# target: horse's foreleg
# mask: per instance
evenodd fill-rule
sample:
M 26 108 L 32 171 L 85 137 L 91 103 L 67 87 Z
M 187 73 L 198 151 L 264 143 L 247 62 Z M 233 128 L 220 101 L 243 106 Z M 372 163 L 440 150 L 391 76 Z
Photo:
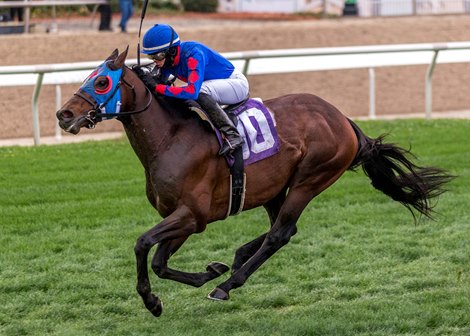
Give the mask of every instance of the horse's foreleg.
M 190 210 L 185 207 L 180 207 L 173 213 L 140 237 L 137 241 L 135 247 L 135 251 L 137 266 L 137 290 L 142 298 L 147 309 L 154 315 L 158 317 L 162 311 L 162 304 L 159 298 L 152 294 L 148 273 L 147 260 L 150 249 L 156 244 L 162 241 L 167 241 L 184 236 L 188 236 L 197 231 L 196 221 L 191 214 Z
M 169 241 L 163 241 L 159 243 L 157 250 L 152 261 L 152 268 L 157 275 L 161 278 L 169 279 L 186 284 L 197 287 L 204 285 L 207 282 L 223 274 L 229 270 L 228 266 L 222 263 L 217 262 L 213 262 L 208 265 L 205 272 L 193 273 L 184 272 L 172 269 L 167 266 L 167 263 L 171 255 L 173 255 L 189 236 L 185 236 Z
M 151 247 L 142 246 L 138 243 L 135 247 L 136 262 L 137 268 L 137 286 L 136 288 L 140 296 L 141 296 L 146 307 L 153 315 L 157 317 L 161 315 L 162 311 L 162 304 L 159 298 L 155 296 L 151 292 L 151 287 L 148 275 L 147 259 L 148 253 Z

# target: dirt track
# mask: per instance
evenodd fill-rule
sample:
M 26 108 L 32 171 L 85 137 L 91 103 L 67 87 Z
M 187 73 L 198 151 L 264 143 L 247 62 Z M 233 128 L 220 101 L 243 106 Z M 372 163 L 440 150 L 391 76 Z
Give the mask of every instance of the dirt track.
M 220 51 L 231 51 L 261 49 L 302 48 L 357 45 L 465 41 L 470 41 L 470 16 L 461 15 L 408 18 L 318 20 L 273 21 L 209 20 L 156 17 L 147 17 L 145 31 L 152 22 L 169 22 L 176 28 L 183 40 L 199 40 Z M 115 48 L 123 49 L 130 44 L 130 57 L 136 58 L 137 29 L 131 28 L 127 35 L 115 32 L 103 33 L 90 30 L 77 32 L 61 31 L 57 34 L 36 33 L 28 35 L 8 35 L 0 36 L 1 65 L 39 64 L 102 60 Z M 349 116 L 367 115 L 368 109 L 368 69 L 315 72 L 275 75 L 250 76 L 251 94 L 265 99 L 294 92 L 310 92 L 328 100 Z M 384 67 L 376 70 L 377 114 L 393 114 L 419 112 L 424 111 L 424 78 L 427 66 Z M 470 63 L 464 64 L 439 65 L 434 72 L 433 109 L 437 111 L 461 110 L 470 108 Z M 0 138 L 32 137 L 31 105 L 32 87 L 0 88 L 0 109 L 3 121 L 0 126 Z M 40 114 L 41 136 L 54 134 L 55 122 L 55 92 L 53 86 L 44 86 L 40 96 Z M 100 124 L 96 131 L 121 130 L 120 124 L 114 121 Z M 63 85 L 62 94 L 65 100 L 77 89 L 78 85 Z

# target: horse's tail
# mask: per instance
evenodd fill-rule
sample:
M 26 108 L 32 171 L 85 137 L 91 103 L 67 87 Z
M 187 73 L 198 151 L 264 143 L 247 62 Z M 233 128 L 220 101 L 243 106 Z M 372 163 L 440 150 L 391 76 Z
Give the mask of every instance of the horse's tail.
M 353 122 L 349 120 L 358 138 L 359 147 L 356 156 L 349 169 L 354 169 L 361 165 L 365 173 L 371 180 L 373 186 L 396 201 L 401 203 L 408 208 L 416 219 L 413 209 L 431 219 L 434 205 L 430 200 L 446 191 L 443 186 L 455 177 L 441 169 L 432 167 L 421 167 L 414 164 L 408 157 L 413 155 L 407 150 L 390 143 L 383 143 L 384 135 L 374 139 L 366 136 L 358 126 Z

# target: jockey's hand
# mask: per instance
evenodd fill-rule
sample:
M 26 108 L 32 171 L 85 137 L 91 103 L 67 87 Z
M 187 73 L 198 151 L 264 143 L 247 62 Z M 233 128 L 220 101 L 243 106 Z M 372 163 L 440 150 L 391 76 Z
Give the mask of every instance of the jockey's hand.
M 157 85 L 158 84 L 155 78 L 150 74 L 144 74 L 143 76 L 139 76 L 139 77 L 148 89 L 152 92 L 154 92 Z
M 142 81 L 148 89 L 149 88 L 153 93 L 155 90 L 155 88 L 158 83 L 151 73 L 144 70 L 141 67 L 137 66 L 133 66 L 132 69 Z
M 174 83 L 177 79 L 178 78 L 174 76 L 170 76 L 166 81 L 162 81 L 162 84 L 169 86 L 175 85 L 174 84 Z
M 150 71 L 147 67 L 143 66 L 140 66 L 136 64 L 132 66 L 132 69 L 135 74 L 136 73 L 139 78 L 141 78 L 147 74 L 151 73 L 150 72 Z

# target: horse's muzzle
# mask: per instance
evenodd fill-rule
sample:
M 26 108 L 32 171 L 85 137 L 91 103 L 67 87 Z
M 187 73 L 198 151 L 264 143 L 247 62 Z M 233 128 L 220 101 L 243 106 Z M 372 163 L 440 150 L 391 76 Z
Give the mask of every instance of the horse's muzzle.
M 81 116 L 75 119 L 74 113 L 69 110 L 60 110 L 56 112 L 56 116 L 59 122 L 59 126 L 65 131 L 74 134 L 79 134 L 81 127 L 87 127 L 91 123 L 85 116 Z

